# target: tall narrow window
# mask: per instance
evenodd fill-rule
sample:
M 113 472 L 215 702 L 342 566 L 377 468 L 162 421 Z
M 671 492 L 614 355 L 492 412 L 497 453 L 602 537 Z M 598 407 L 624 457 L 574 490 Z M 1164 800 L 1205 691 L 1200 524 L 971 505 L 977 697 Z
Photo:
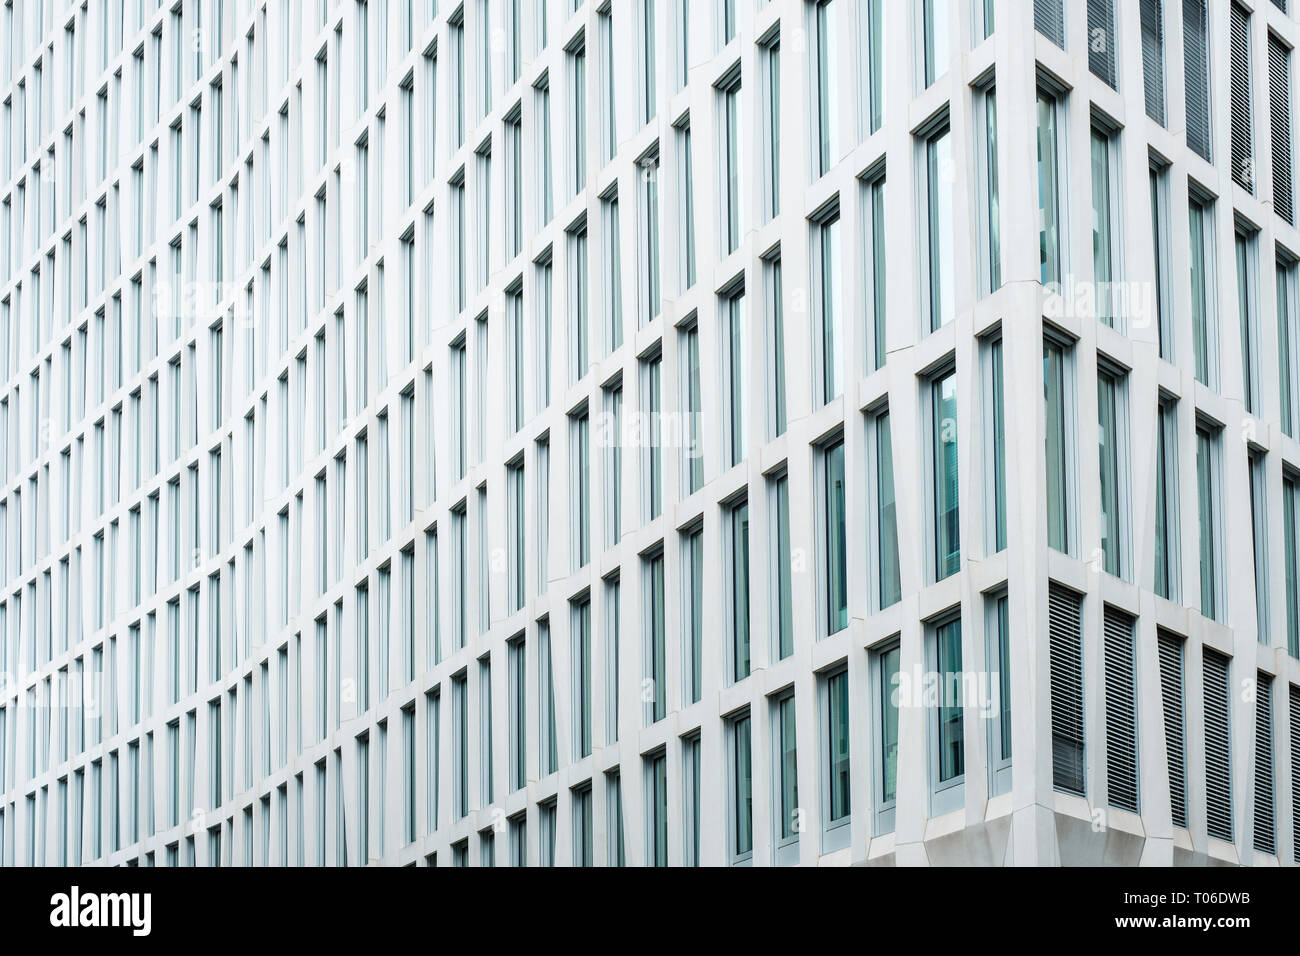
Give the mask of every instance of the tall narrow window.
M 1217 365 L 1213 353 L 1216 331 L 1215 316 L 1213 217 L 1210 205 L 1192 194 L 1189 198 L 1189 246 L 1192 320 L 1194 344 L 1195 379 L 1202 383 L 1213 387 Z
M 848 821 L 850 813 L 850 767 L 848 693 L 848 671 L 842 669 L 826 677 L 824 685 L 823 717 L 824 765 L 823 804 L 828 828 L 842 826 Z
M 731 815 L 731 852 L 733 860 L 748 859 L 753 850 L 752 761 L 751 721 L 747 711 L 744 716 L 735 719 L 730 722 L 731 751 L 729 764 Z
M 800 813 L 798 795 L 797 764 L 797 746 L 795 700 L 793 694 L 788 694 L 777 701 L 775 711 L 776 762 L 777 780 L 777 809 L 779 814 L 777 830 L 778 848 L 798 842 L 800 829 Z
M 838 158 L 837 124 L 838 120 L 838 92 L 840 80 L 837 68 L 835 47 L 838 42 L 837 25 L 838 3 L 834 0 L 817 0 L 814 10 L 814 56 L 813 60 L 816 121 L 816 161 L 813 168 L 819 176 L 826 174 Z
M 724 298 L 724 317 L 723 340 L 725 344 L 724 367 L 724 381 L 727 392 L 726 400 L 727 416 L 725 427 L 728 445 L 728 466 L 736 466 L 745 459 L 747 450 L 748 382 L 748 326 L 745 293 L 742 287 Z
M 1300 271 L 1295 261 L 1282 258 L 1280 254 L 1276 262 L 1276 299 L 1277 313 L 1280 405 L 1280 420 L 1283 433 L 1290 437 L 1296 437 L 1300 416 L 1300 308 L 1300 296 L 1297 292 L 1297 277 Z
M 590 467 L 590 416 L 585 408 L 570 417 L 572 444 L 571 448 L 572 552 L 574 570 L 585 567 L 591 559 L 591 490 Z
M 794 625 L 793 620 L 792 565 L 790 542 L 790 509 L 788 479 L 787 474 L 783 473 L 769 480 L 771 499 L 771 518 L 774 535 L 771 549 L 773 590 L 772 613 L 776 638 L 777 659 L 783 660 L 793 654 Z
M 507 645 L 508 687 L 508 732 L 509 786 L 511 793 L 520 789 L 527 784 L 527 735 L 528 717 L 526 705 L 526 646 L 522 634 Z
M 1126 538 L 1127 500 L 1123 489 L 1127 474 L 1126 379 L 1121 369 L 1107 362 L 1099 362 L 1097 377 L 1098 385 L 1098 419 L 1103 567 L 1107 573 L 1123 577 L 1128 577 Z
M 748 503 L 743 501 L 730 507 L 727 516 L 729 553 L 728 558 L 729 582 L 729 618 L 731 642 L 731 679 L 739 682 L 750 675 L 750 614 L 749 517 Z
M 826 577 L 825 597 L 826 605 L 826 634 L 834 634 L 848 626 L 848 594 L 845 475 L 845 451 L 843 439 L 841 438 L 823 449 L 822 460 L 824 486 L 823 503 L 825 546 L 824 564 Z
M 1255 251 L 1256 243 L 1255 235 L 1239 227 L 1235 235 L 1235 251 L 1237 295 L 1241 344 L 1243 397 L 1246 411 L 1253 414 L 1258 414 L 1260 380 L 1258 331 Z
M 922 0 L 922 19 L 923 87 L 928 88 L 947 71 L 948 51 L 948 16 L 950 4 L 941 0 Z
M 1120 254 L 1114 226 L 1119 219 L 1115 205 L 1117 192 L 1113 183 L 1118 171 L 1118 151 L 1116 139 L 1113 133 L 1094 122 L 1091 133 L 1092 221 L 1093 260 L 1097 318 L 1107 326 L 1114 326 L 1116 319 L 1112 297 Z
M 995 708 L 989 734 L 990 792 L 995 795 L 1007 792 L 1011 784 L 1010 773 L 1012 753 L 1011 694 L 1011 659 L 1008 598 L 1005 592 L 989 598 L 986 602 L 986 649 L 991 673 L 996 676 Z
M 822 403 L 829 403 L 844 391 L 844 342 L 839 290 L 840 272 L 839 243 L 839 210 L 837 205 L 813 225 L 813 265 L 814 299 L 821 339 Z
M 893 457 L 891 416 L 887 407 L 873 417 L 871 451 L 873 455 L 875 504 L 877 589 L 878 605 L 882 609 L 893 605 L 901 599 L 901 577 Z
M 1073 395 L 1071 358 L 1070 349 L 1055 336 L 1044 336 L 1044 383 L 1046 426 L 1047 517 L 1049 547 L 1070 554 L 1072 522 L 1070 518 L 1071 487 L 1070 462 L 1071 422 L 1067 406 L 1067 396 Z
M 1058 153 L 1058 101 L 1052 93 L 1040 88 L 1037 99 L 1037 168 L 1039 215 L 1040 280 L 1044 286 L 1059 285 L 1062 279 L 1062 228 L 1060 208 L 1061 182 L 1062 178 Z M 1040 1 L 1036 0 L 1036 13 Z
M 763 123 L 764 148 L 762 157 L 764 188 L 764 206 L 765 218 L 769 220 L 780 214 L 781 150 L 781 107 L 780 103 L 781 85 L 781 48 L 779 34 L 760 48 L 760 68 L 762 73 Z
M 645 598 L 646 616 L 645 674 L 648 681 L 647 714 L 648 722 L 653 723 L 666 717 L 666 641 L 664 611 L 664 558 L 661 552 L 645 561 Z
M 873 134 L 885 122 L 885 32 L 884 28 L 885 0 L 867 0 L 866 6 L 867 38 L 867 127 Z
M 684 639 L 685 647 L 684 660 L 686 703 L 695 703 L 701 699 L 703 663 L 704 573 L 703 529 L 701 525 L 686 536 L 684 552 Z
M 1174 353 L 1173 311 L 1171 301 L 1171 267 L 1169 189 L 1169 167 L 1153 158 L 1149 168 L 1149 178 L 1152 232 L 1152 241 L 1155 288 L 1155 318 L 1159 343 L 1160 358 L 1170 361 Z
M 702 380 L 700 362 L 699 330 L 697 322 L 692 321 L 681 333 L 683 358 L 683 403 L 686 415 L 687 445 L 683 454 L 684 463 L 686 495 L 693 494 L 703 486 L 703 459 L 704 449 L 701 442 L 703 411 L 702 406 Z
M 643 311 L 640 323 L 641 327 L 659 314 L 661 307 L 659 225 L 659 191 L 658 176 L 659 156 L 657 147 L 639 159 L 641 187 L 640 194 L 640 238 L 641 282 Z
M 646 794 L 648 831 L 647 862 L 650 866 L 661 867 L 668 867 L 668 832 L 667 759 L 665 754 L 661 752 L 647 760 L 647 781 Z
M 999 197 L 997 108 L 995 88 L 989 84 L 978 97 L 977 102 L 980 106 L 976 135 L 980 145 L 977 167 L 983 203 L 979 213 L 983 224 L 981 250 L 983 264 L 982 291 L 989 294 L 1001 287 L 1000 203 Z
M 1258 642 L 1265 646 L 1270 646 L 1269 581 L 1269 541 L 1267 457 L 1262 450 L 1250 448 L 1248 455 L 1254 584 Z
M 572 603 L 572 624 L 571 653 L 573 672 L 573 695 L 574 739 L 577 758 L 581 759 L 590 755 L 592 751 L 592 658 L 591 605 L 589 596 Z
M 1181 594 L 1181 575 L 1179 537 L 1179 492 L 1178 467 L 1177 399 L 1161 396 L 1157 412 L 1156 482 L 1155 547 L 1155 589 L 1157 594 L 1170 600 L 1178 601 Z
M 954 290 L 953 203 L 953 164 L 949 128 L 946 124 L 925 140 L 926 233 L 928 274 L 925 289 L 930 331 L 935 331 L 952 320 L 955 314 Z
M 695 285 L 696 277 L 696 236 L 692 132 L 688 117 L 677 125 L 677 137 L 679 149 L 679 174 L 678 183 L 680 204 L 678 217 L 681 240 L 679 251 L 680 260 L 679 265 L 682 289 L 688 289 Z
M 885 212 L 885 177 L 883 172 L 864 182 L 864 207 L 862 218 L 865 235 L 863 246 L 867 257 L 864 261 L 864 272 L 870 276 L 871 288 L 869 304 L 871 320 L 871 331 L 868 370 L 882 369 L 887 359 L 887 250 L 887 242 Z
M 545 776 L 556 771 L 559 767 L 557 722 L 554 677 L 553 651 L 549 618 L 537 623 L 539 724 L 540 742 L 540 773 Z
M 985 450 L 986 466 L 988 472 L 987 513 L 991 523 L 987 537 L 990 553 L 1003 551 L 1007 546 L 1006 451 L 1003 352 L 1003 342 L 1000 332 L 985 343 L 983 350 L 987 433 Z
M 930 425 L 933 509 L 932 518 L 934 530 L 935 580 L 941 580 L 960 569 L 960 533 L 958 490 L 957 407 L 955 371 L 949 371 L 930 382 Z
M 936 626 L 931 639 L 930 663 L 939 680 L 938 701 L 934 714 L 932 783 L 935 795 L 935 807 L 937 811 L 950 806 L 955 797 L 949 795 L 954 787 L 964 780 L 964 734 L 962 678 L 961 622 L 959 616 Z
M 1220 567 L 1220 533 L 1217 497 L 1219 490 L 1219 464 L 1218 460 L 1219 430 L 1205 423 L 1197 423 L 1197 464 L 1200 555 L 1200 586 L 1201 612 L 1205 617 L 1215 620 L 1222 620 L 1223 610 L 1221 606 L 1222 578 Z
M 872 660 L 873 697 L 879 729 L 875 743 L 875 756 L 874 789 L 876 800 L 876 818 L 874 832 L 883 834 L 893 830 L 898 787 L 899 715 L 899 698 L 896 692 L 902 652 L 896 642 L 876 653 Z
M 1300 480 L 1294 472 L 1286 471 L 1283 480 L 1283 518 L 1287 639 L 1288 653 L 1293 657 L 1300 657 L 1300 561 L 1297 550 L 1300 545 L 1300 498 Z
M 741 77 L 736 73 L 728 78 L 720 88 L 722 96 L 722 158 L 723 162 L 721 192 L 724 202 L 724 222 L 725 252 L 729 254 L 738 250 L 742 231 L 743 188 L 742 177 L 742 164 L 743 150 L 740 127 L 741 101 Z

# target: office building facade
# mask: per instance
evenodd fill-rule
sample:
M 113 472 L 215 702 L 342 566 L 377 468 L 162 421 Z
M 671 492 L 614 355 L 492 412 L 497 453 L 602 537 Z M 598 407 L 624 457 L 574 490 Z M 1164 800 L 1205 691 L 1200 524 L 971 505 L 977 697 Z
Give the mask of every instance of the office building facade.
M 1297 12 L 1286 0 L 690 0 L 4 0 L 0 29 L 0 865 L 693 865 L 1295 863 L 1300 850 L 1300 578 L 1296 566 L 1300 484 L 1300 233 L 1296 232 L 1292 124 Z

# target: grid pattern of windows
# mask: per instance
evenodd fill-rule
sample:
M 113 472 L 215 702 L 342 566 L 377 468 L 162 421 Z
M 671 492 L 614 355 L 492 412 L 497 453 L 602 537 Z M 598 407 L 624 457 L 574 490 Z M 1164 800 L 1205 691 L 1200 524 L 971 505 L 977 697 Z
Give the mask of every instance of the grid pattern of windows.
M 1275 5 L 1088 2 L 985 3 L 816 0 L 506 2 L 501 0 L 0 1 L 0 673 L 0 825 L 0 863 L 66 863 L 550 865 L 922 861 L 931 817 L 1008 814 L 1011 780 L 1051 767 L 1037 801 L 1088 821 L 1090 805 L 1172 818 L 1220 858 L 1275 854 L 1292 863 L 1296 793 L 1272 758 L 1295 723 L 1294 692 L 1245 703 L 1228 676 L 1300 684 L 1297 387 L 1289 76 L 1293 15 Z M 1021 61 L 1038 33 L 1075 64 L 1073 89 Z M 1059 859 L 1052 826 L 1017 835 L 1015 861 Z M 1280 652 L 1242 666 L 1222 655 L 1239 631 Z M 901 692 L 919 670 L 939 673 L 940 701 Z M 1161 701 L 1166 762 L 1137 759 L 1158 720 Z M 1161 74 L 1181 38 L 1185 81 L 1167 89 Z M 885 69 L 886 54 L 910 50 L 915 71 Z M 1231 791 L 1253 759 L 1254 801 Z M 1222 178 L 1207 175 L 1213 141 L 1225 143 Z M 1035 726 L 1012 703 L 1050 702 Z M 1150 216 L 1121 202 L 1150 186 Z M 1185 115 L 1186 146 L 1160 127 Z M 996 698 L 964 696 L 979 674 Z

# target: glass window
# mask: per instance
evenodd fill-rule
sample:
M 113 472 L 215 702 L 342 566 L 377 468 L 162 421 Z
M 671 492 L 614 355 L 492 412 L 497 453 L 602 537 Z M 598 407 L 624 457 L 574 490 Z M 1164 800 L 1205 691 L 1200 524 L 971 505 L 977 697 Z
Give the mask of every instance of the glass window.
M 949 4 L 943 0 L 923 0 L 922 7 L 923 48 L 923 87 L 928 88 L 941 76 L 947 72 L 948 49 L 948 14 Z
M 901 579 L 899 559 L 899 543 L 897 522 L 890 413 L 887 409 L 874 416 L 874 439 L 877 545 L 877 567 L 878 571 L 877 590 L 880 608 L 889 607 L 901 599 Z
M 1161 397 L 1159 404 L 1157 422 L 1156 498 L 1155 589 L 1157 594 L 1170 600 L 1178 601 L 1181 594 L 1179 527 L 1177 408 L 1176 399 Z
M 704 589 L 704 570 L 703 531 L 702 526 L 689 533 L 686 539 L 685 559 L 686 649 L 685 659 L 686 671 L 686 703 L 694 703 L 700 700 L 702 692 Z
M 729 514 L 730 560 L 730 613 L 731 635 L 732 680 L 739 681 L 750 675 L 750 622 L 749 603 L 750 599 L 749 570 L 749 518 L 747 501 L 731 506 Z
M 956 572 L 960 565 L 958 476 L 956 373 L 951 371 L 931 381 L 931 441 L 935 569 L 935 579 L 940 580 Z
M 732 751 L 731 755 L 732 803 L 732 853 L 736 859 L 748 858 L 753 848 L 752 789 L 752 757 L 751 724 L 749 714 L 731 721 Z
M 777 705 L 777 737 L 779 810 L 780 814 L 778 832 L 780 841 L 796 841 L 801 828 L 798 796 L 795 700 L 792 694 L 780 699 Z
M 1210 426 L 1197 423 L 1197 457 L 1200 581 L 1201 612 L 1206 618 L 1221 620 L 1222 610 L 1220 605 L 1221 583 L 1219 552 L 1218 506 L 1216 497 L 1218 493 L 1218 431 Z
M 934 667 L 940 681 L 940 698 L 936 711 L 936 782 L 940 787 L 957 782 L 964 776 L 964 729 L 963 720 L 961 629 L 959 617 L 940 625 L 934 631 Z
M 825 687 L 826 699 L 826 724 L 827 820 L 831 825 L 848 819 L 851 807 L 850 798 L 849 703 L 847 670 L 842 670 L 827 678 Z
M 843 334 L 839 292 L 840 269 L 839 248 L 839 208 L 814 226 L 815 295 L 821 334 L 822 386 L 822 401 L 828 403 L 841 394 L 844 387 Z
M 1110 367 L 1103 366 L 1098 368 L 1099 461 L 1103 560 L 1105 572 L 1118 576 L 1127 576 L 1123 519 L 1126 509 L 1122 491 L 1122 483 L 1127 471 L 1124 419 L 1124 375 Z
M 726 349 L 724 360 L 725 381 L 727 389 L 727 428 L 729 464 L 734 467 L 746 458 L 747 382 L 747 355 L 748 343 L 745 295 L 743 289 L 728 296 L 725 300 L 724 319 L 724 338 Z
M 1066 378 L 1069 370 L 1066 346 L 1052 338 L 1044 338 L 1044 389 L 1046 408 L 1046 454 L 1048 541 L 1050 547 L 1066 553 L 1070 553 L 1070 484 L 1068 471 L 1069 449 L 1069 436 L 1066 403 L 1068 394 Z
M 1097 318 L 1109 327 L 1115 324 L 1114 306 L 1112 292 L 1118 262 L 1114 224 L 1118 217 L 1113 215 L 1113 197 L 1112 180 L 1117 164 L 1113 156 L 1117 151 L 1114 147 L 1112 133 L 1094 124 L 1091 133 L 1092 218 L 1092 239 Z
M 1040 247 L 1040 280 L 1043 285 L 1059 285 L 1062 278 L 1062 250 L 1060 204 L 1061 176 L 1058 156 L 1057 99 L 1040 88 L 1037 101 L 1037 150 Z
M 954 295 L 953 194 L 954 171 L 949 128 L 945 125 L 941 130 L 931 135 L 925 143 L 926 175 L 928 274 L 927 299 L 930 331 L 934 331 L 951 321 L 955 313 Z
M 845 502 L 845 452 L 843 440 L 841 439 L 823 450 L 824 486 L 824 511 L 826 550 L 825 554 L 826 592 L 826 634 L 833 634 L 848 626 L 848 588 Z
M 1210 206 L 1193 197 L 1189 201 L 1189 240 L 1192 324 L 1193 328 L 1195 371 L 1196 380 L 1207 385 L 1213 385 L 1212 377 L 1215 369 L 1213 358 L 1214 317 L 1213 262 L 1213 219 Z
M 836 62 L 837 24 L 838 3 L 834 0 L 817 0 L 814 12 L 815 50 L 814 65 L 814 87 L 816 99 L 817 147 L 815 170 L 819 176 L 827 173 L 838 158 L 837 124 L 838 120 L 838 91 L 840 80 Z

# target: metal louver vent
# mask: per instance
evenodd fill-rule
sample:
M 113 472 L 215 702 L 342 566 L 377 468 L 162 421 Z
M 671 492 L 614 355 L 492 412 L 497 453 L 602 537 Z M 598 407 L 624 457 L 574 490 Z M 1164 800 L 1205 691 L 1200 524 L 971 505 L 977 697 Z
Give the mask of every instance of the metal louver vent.
M 1163 127 L 1166 122 L 1164 71 L 1164 43 L 1163 0 L 1141 0 L 1140 14 L 1145 103 L 1147 115 Z
M 1233 838 L 1229 724 L 1230 689 L 1229 684 L 1229 658 L 1207 650 L 1204 660 L 1203 686 L 1204 698 L 1207 830 L 1210 836 L 1231 842 Z
M 1210 106 L 1207 19 L 1205 0 L 1183 0 L 1183 20 L 1187 145 L 1207 161 L 1212 161 L 1210 127 L 1211 123 Z
M 1117 88 L 1115 22 L 1113 4 L 1113 0 L 1088 0 L 1087 6 L 1089 67 L 1091 72 L 1113 88 Z
M 1230 5 L 1230 28 L 1229 32 L 1230 62 L 1230 119 L 1232 179 L 1243 188 L 1253 193 L 1255 183 L 1251 102 L 1249 14 L 1235 2 Z
M 1053 782 L 1056 789 L 1082 795 L 1085 791 L 1084 768 L 1084 715 L 1083 710 L 1080 599 L 1075 593 L 1056 585 L 1049 585 L 1049 638 Z
M 1288 223 L 1294 224 L 1294 198 L 1289 57 L 1291 51 L 1271 34 L 1268 41 L 1270 102 L 1274 211 Z
M 1185 717 L 1183 663 L 1183 639 L 1162 631 L 1158 636 L 1158 650 L 1170 794 L 1172 823 L 1176 826 L 1187 827 L 1186 771 L 1185 758 Z
M 1034 20 L 1036 30 L 1063 49 L 1065 45 L 1064 40 L 1064 9 L 1063 0 L 1034 0 Z
M 1110 805 L 1134 812 L 1139 811 L 1139 776 L 1136 732 L 1137 728 L 1133 618 L 1121 611 L 1107 606 L 1104 613 L 1104 652 L 1107 797 Z
M 1253 847 L 1258 851 L 1271 854 L 1276 852 L 1274 801 L 1272 709 L 1272 677 L 1261 672 L 1258 676 L 1256 691 L 1256 738 Z
M 1289 709 L 1291 772 L 1293 856 L 1296 860 L 1300 860 L 1300 687 L 1289 685 Z

